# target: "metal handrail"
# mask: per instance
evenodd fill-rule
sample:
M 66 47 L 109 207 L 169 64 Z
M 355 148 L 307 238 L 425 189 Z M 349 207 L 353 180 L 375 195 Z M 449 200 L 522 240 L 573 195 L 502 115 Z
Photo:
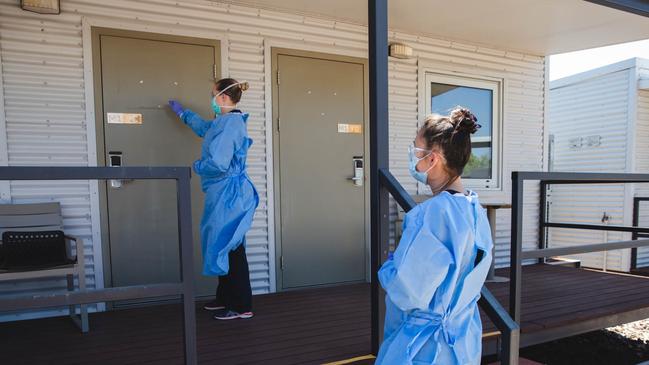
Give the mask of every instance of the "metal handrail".
M 630 240 L 628 241 L 619 241 L 584 245 L 553 248 L 548 248 L 533 250 L 526 250 L 521 252 L 522 260 L 572 255 L 624 249 L 643 247 L 649 246 L 649 240 Z
M 403 187 L 398 181 L 388 170 L 384 169 L 380 169 L 380 182 L 390 193 L 398 204 L 407 212 L 413 209 L 417 204 L 414 200 L 406 191 Z
M 634 220 L 634 226 L 616 226 L 601 224 L 580 224 L 548 222 L 547 190 L 549 185 L 565 185 L 627 183 L 649 183 L 649 174 L 587 173 L 557 172 L 512 172 L 512 196 L 511 245 L 509 313 L 519 323 L 520 319 L 522 261 L 526 259 L 538 259 L 542 262 L 546 258 L 556 256 L 595 252 L 649 246 L 649 240 L 640 240 L 612 242 L 555 248 L 547 248 L 546 228 L 554 228 L 629 232 L 633 233 L 635 238 L 642 237 L 649 232 L 649 228 L 636 226 L 638 221 Z M 522 250 L 523 207 L 524 195 L 524 181 L 540 181 L 540 189 L 539 242 L 536 250 Z
M 502 339 L 502 344 L 500 350 L 500 356 L 501 364 L 506 365 L 514 365 L 518 364 L 519 347 L 520 339 L 520 326 L 512 318 L 486 286 L 483 286 L 481 290 L 481 297 L 478 302 L 479 306 L 496 326 L 501 333 Z M 379 169 L 379 180 L 381 185 L 386 188 L 403 210 L 407 212 L 413 209 L 417 204 L 393 175 L 386 169 Z
M 558 223 L 552 222 L 543 221 L 542 223 L 544 227 L 553 228 L 576 229 L 590 230 L 613 231 L 621 232 L 640 233 L 649 233 L 649 227 L 647 228 L 640 227 L 628 226 L 589 224 Z
M 552 173 L 524 172 L 520 175 L 525 180 L 539 180 L 541 184 L 541 213 L 539 217 L 539 226 L 540 232 L 539 249 L 522 252 L 522 259 L 536 258 L 543 259 L 554 256 L 588 253 L 649 246 L 649 240 L 637 240 L 638 237 L 645 237 L 649 232 L 649 227 L 639 227 L 634 213 L 634 221 L 632 226 L 625 226 L 601 224 L 585 224 L 554 222 L 548 221 L 549 209 L 547 203 L 547 190 L 549 185 L 561 185 L 615 183 L 628 183 L 649 182 L 649 174 L 615 174 L 593 173 Z M 573 246 L 549 249 L 548 246 L 546 228 L 577 229 L 622 232 L 633 233 L 634 237 L 632 241 L 607 242 L 596 244 Z M 635 212 L 640 201 L 649 200 L 649 198 L 634 198 L 634 212 Z

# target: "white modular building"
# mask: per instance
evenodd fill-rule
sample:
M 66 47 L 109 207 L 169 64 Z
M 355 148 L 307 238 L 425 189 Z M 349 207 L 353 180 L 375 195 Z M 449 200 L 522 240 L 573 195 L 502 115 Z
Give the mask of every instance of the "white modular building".
M 44 15 L 21 10 L 18 0 L 0 0 L 0 164 L 11 166 L 190 166 L 201 145 L 164 105 L 172 97 L 208 118 L 211 80 L 229 76 L 251 84 L 239 107 L 250 114 L 247 131 L 254 142 L 248 158 L 248 169 L 262 200 L 247 238 L 252 287 L 255 294 L 369 280 L 369 186 L 367 177 L 360 185 L 349 179 L 369 166 L 367 95 L 367 3 L 342 0 L 319 2 L 282 1 L 130 0 L 60 0 L 60 14 Z M 475 142 L 476 166 L 466 178 L 467 186 L 479 193 L 482 203 L 511 204 L 511 171 L 543 171 L 548 169 L 548 55 L 649 37 L 646 18 L 583 1 L 538 1 L 460 2 L 407 0 L 390 2 L 390 41 L 412 51 L 393 54 L 389 61 L 390 170 L 411 195 L 426 193 L 408 174 L 407 149 L 423 116 L 460 104 L 475 110 L 482 128 Z M 165 281 L 176 276 L 177 248 L 172 204 L 165 197 L 167 187 L 149 182 L 100 183 L 95 181 L 16 181 L 0 183 L 0 198 L 9 203 L 61 202 L 65 231 L 84 239 L 87 287 L 96 288 Z M 9 281 L 0 284 L 1 294 L 44 293 L 66 289 L 65 279 Z M 538 189 L 529 187 L 525 210 L 525 247 L 537 247 Z M 501 209 L 496 217 L 497 264 L 509 263 L 510 210 Z M 66 309 L 2 314 L 0 320 L 10 320 L 65 314 Z M 197 271 L 198 293 L 211 295 L 216 282 L 202 278 Z M 203 203 L 196 178 L 193 217 L 197 226 Z M 196 232 L 198 262 L 201 256 Z M 391 215 L 396 220 L 396 204 Z
M 550 82 L 549 111 L 548 123 L 550 132 L 551 171 L 633 173 L 649 173 L 649 60 L 635 58 Z M 561 186 L 551 187 L 549 197 L 549 217 L 552 222 L 588 223 L 632 226 L 637 213 L 637 224 L 644 227 L 649 226 L 649 204 L 640 200 L 649 196 L 649 186 L 645 184 L 609 184 L 582 186 Z M 587 254 L 576 256 L 584 266 L 607 270 L 626 271 L 649 266 L 649 249 L 639 248 Z M 549 232 L 547 245 L 554 247 L 578 243 L 587 244 L 631 239 L 631 235 L 617 232 L 589 231 L 552 228 Z M 638 210 L 634 211 L 634 202 L 638 198 Z

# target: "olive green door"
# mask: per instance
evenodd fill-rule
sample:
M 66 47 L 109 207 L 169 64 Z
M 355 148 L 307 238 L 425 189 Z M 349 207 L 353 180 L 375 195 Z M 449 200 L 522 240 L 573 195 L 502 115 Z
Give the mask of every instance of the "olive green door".
M 279 175 L 279 239 L 281 243 L 280 270 L 281 289 L 285 289 L 365 281 L 366 275 L 365 210 L 365 182 L 363 176 L 365 101 L 365 64 L 289 54 L 275 53 L 275 58 L 277 72 L 276 87 L 277 127 L 276 140 Z
M 209 95 L 215 70 L 215 61 L 218 57 L 218 45 L 193 44 L 175 40 L 151 39 L 137 35 L 122 35 L 100 34 L 95 39 L 99 42 L 104 150 L 106 165 L 139 166 L 190 166 L 200 155 L 201 140 L 166 107 L 169 98 L 177 99 L 206 118 L 210 118 Z M 105 188 L 106 195 L 105 204 L 109 237 L 110 284 L 115 287 L 142 284 L 178 282 L 180 278 L 179 249 L 175 181 L 139 180 L 135 181 L 108 181 Z M 192 176 L 192 209 L 197 295 L 213 294 L 217 279 L 203 277 L 200 272 L 202 259 L 200 245 L 199 226 L 203 205 L 203 197 L 198 176 Z

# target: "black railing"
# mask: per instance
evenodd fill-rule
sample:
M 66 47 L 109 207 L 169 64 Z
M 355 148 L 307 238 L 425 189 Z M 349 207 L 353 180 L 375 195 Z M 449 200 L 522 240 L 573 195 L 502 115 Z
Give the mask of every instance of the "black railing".
M 649 228 L 636 227 L 638 221 L 634 221 L 634 226 L 618 226 L 590 224 L 578 224 L 548 221 L 547 190 L 550 185 L 610 184 L 615 183 L 649 183 L 649 174 L 622 174 L 588 173 L 544 172 L 512 172 L 512 179 L 511 253 L 510 276 L 509 312 L 516 322 L 520 324 L 521 308 L 521 282 L 523 260 L 532 259 L 543 260 L 547 258 L 556 256 L 588 253 L 649 246 L 649 239 L 611 242 L 555 248 L 548 248 L 546 229 L 553 228 L 629 232 L 639 236 L 649 234 Z M 524 181 L 540 181 L 540 193 L 539 238 L 538 249 L 522 251 L 524 185 Z
M 639 225 L 640 209 L 640 203 L 649 201 L 649 197 L 635 197 L 633 207 L 633 226 L 636 227 Z M 638 247 L 633 247 L 631 253 L 631 270 L 637 269 L 638 251 Z M 634 232 L 632 235 L 632 240 L 637 240 L 640 238 L 649 238 L 649 234 L 647 233 Z
M 151 284 L 97 289 L 56 294 L 4 296 L 0 297 L 0 312 L 95 303 L 178 295 L 182 296 L 183 306 L 184 356 L 186 364 L 192 365 L 197 363 L 193 267 L 193 250 L 191 204 L 190 169 L 185 167 L 0 167 L 0 181 L 19 180 L 110 180 L 115 179 L 176 180 L 176 190 L 181 282 L 177 283 Z
M 384 305 L 378 285 L 378 272 L 383 258 L 381 244 L 387 240 L 389 235 L 388 225 L 389 203 L 389 196 L 387 190 L 381 186 L 379 170 L 389 166 L 388 101 L 388 0 L 368 0 L 368 49 L 369 71 L 369 112 L 370 126 L 369 131 L 370 167 L 369 171 L 370 193 L 370 204 L 371 250 L 370 254 L 371 280 L 371 348 L 373 354 L 378 354 L 380 339 L 382 335 L 381 317 L 384 310 Z
M 501 364 L 506 365 L 514 365 L 518 364 L 518 358 L 520 338 L 520 327 L 512 318 L 488 289 L 485 285 L 481 290 L 481 297 L 478 303 L 480 307 L 497 327 L 501 334 L 501 347 L 499 352 Z M 379 169 L 380 185 L 389 191 L 397 203 L 407 212 L 414 208 L 416 204 L 412 198 L 399 183 L 395 177 L 386 169 Z

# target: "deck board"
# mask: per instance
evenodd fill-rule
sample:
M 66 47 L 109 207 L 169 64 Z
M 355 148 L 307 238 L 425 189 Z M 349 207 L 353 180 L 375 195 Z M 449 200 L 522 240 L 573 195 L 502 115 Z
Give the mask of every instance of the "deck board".
M 370 319 L 369 284 L 359 284 L 337 287 L 305 290 L 258 296 L 254 300 L 256 318 L 245 321 L 219 322 L 212 320 L 208 312 L 197 308 L 198 351 L 200 364 L 315 364 L 367 355 L 370 351 Z M 182 364 L 182 320 L 180 304 L 167 304 L 147 307 L 91 314 L 91 332 L 85 335 L 80 334 L 67 317 L 4 323 L 0 323 L 0 351 L 3 355 L 3 364 L 173 364 Z M 624 313 L 649 306 L 649 277 L 639 277 L 556 266 L 534 265 L 523 268 L 522 335 L 573 324 L 581 321 Z M 489 290 L 507 307 L 509 283 L 488 283 Z M 493 330 L 493 325 L 483 316 L 485 332 Z M 498 276 L 508 276 L 507 270 L 497 270 Z

